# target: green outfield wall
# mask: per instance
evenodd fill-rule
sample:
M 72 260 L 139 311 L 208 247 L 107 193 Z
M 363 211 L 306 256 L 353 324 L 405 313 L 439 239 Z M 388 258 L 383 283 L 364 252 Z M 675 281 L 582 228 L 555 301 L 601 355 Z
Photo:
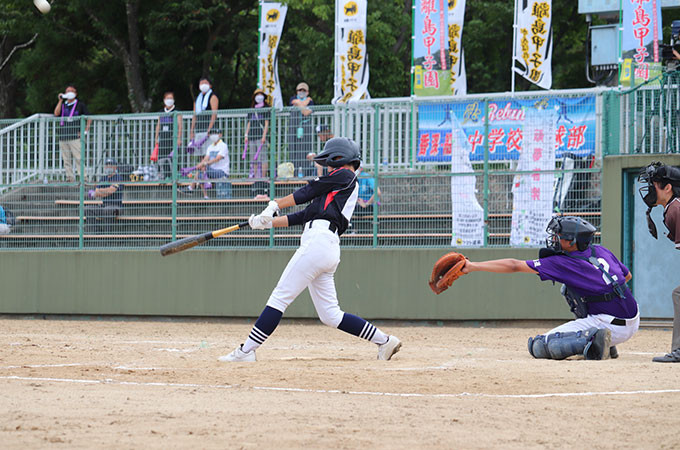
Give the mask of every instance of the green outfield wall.
M 236 250 L 232 251 L 191 251 L 163 258 L 155 251 L 5 252 L 0 253 L 0 274 L 2 285 L 1 313 L 16 313 L 212 316 L 251 317 L 259 315 L 293 251 L 281 250 Z M 457 281 L 451 289 L 438 296 L 431 292 L 427 282 L 433 262 L 446 250 L 392 249 L 388 250 L 344 249 L 336 276 L 340 303 L 343 309 L 369 318 L 433 320 L 551 318 L 568 318 L 570 313 L 559 294 L 559 287 L 530 274 L 505 274 L 472 273 Z M 474 260 L 511 257 L 534 259 L 537 250 L 478 249 L 465 251 Z M 316 317 L 309 294 L 305 291 L 287 311 L 286 317 Z

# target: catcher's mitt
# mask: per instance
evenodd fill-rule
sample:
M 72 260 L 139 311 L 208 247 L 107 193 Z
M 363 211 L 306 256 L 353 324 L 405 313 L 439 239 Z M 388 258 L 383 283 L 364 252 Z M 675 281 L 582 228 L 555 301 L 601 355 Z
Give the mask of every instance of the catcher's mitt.
M 430 287 L 435 294 L 439 294 L 449 288 L 454 281 L 465 273 L 460 272 L 465 264 L 466 259 L 464 255 L 454 252 L 450 252 L 440 258 L 434 265 L 429 282 Z

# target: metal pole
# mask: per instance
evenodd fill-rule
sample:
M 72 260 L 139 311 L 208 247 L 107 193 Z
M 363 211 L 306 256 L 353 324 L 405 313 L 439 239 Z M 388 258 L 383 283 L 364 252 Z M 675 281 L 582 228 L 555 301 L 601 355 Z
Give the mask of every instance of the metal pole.
M 175 111 L 173 114 L 173 140 L 172 147 L 173 145 L 172 174 L 172 203 L 171 207 L 172 219 L 171 228 L 172 240 L 175 240 L 177 235 L 177 190 L 178 186 L 177 167 L 177 162 L 179 158 L 177 142 L 178 134 L 178 117 Z
M 258 1 L 258 55 L 257 74 L 258 78 L 257 85 L 259 88 L 263 88 L 262 84 L 261 75 L 261 56 L 260 52 L 261 48 L 262 30 L 261 27 L 262 21 L 261 16 L 262 18 L 262 0 Z
M 276 168 L 275 164 L 276 140 L 278 136 L 276 117 L 276 110 L 273 106 L 271 109 L 271 117 L 270 122 L 271 126 L 270 139 L 269 162 L 270 178 L 269 191 L 271 200 L 275 198 L 275 174 Z M 272 227 L 269 234 L 269 246 L 270 248 L 274 247 L 274 228 Z
M 375 188 L 373 193 L 374 197 L 373 202 L 373 218 L 372 235 L 373 233 L 372 244 L 373 248 L 377 248 L 378 244 L 378 218 L 379 198 L 378 194 L 379 188 L 379 179 L 378 175 L 381 157 L 380 152 L 381 150 L 379 144 L 380 105 L 375 103 L 374 108 L 374 146 L 373 150 L 374 170 L 374 184 Z
M 484 169 L 483 192 L 484 228 L 484 239 L 483 246 L 487 248 L 488 244 L 489 230 L 488 231 L 489 215 L 488 207 L 489 197 L 489 150 L 488 146 L 489 124 L 488 116 L 489 108 L 489 101 L 485 99 L 484 106 L 484 128 L 485 132 L 484 145 Z
M 81 148 L 80 151 L 81 156 L 80 160 L 79 193 L 79 249 L 84 249 L 84 203 L 85 199 L 84 197 L 85 193 L 84 188 L 85 188 L 84 179 L 84 165 L 86 153 L 85 150 L 85 137 L 84 133 L 85 127 L 85 117 L 81 116 L 80 119 L 80 144 Z
M 512 51 L 511 68 L 511 92 L 514 93 L 515 91 L 515 71 L 516 47 L 517 31 L 518 11 L 518 7 L 517 0 L 514 0 L 514 11 L 513 34 L 512 47 L 513 47 Z

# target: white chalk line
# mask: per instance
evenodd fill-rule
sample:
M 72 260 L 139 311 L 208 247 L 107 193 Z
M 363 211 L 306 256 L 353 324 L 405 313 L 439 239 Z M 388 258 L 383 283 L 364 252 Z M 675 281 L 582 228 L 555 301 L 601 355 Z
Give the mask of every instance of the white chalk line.
M 86 365 L 81 363 L 68 363 L 66 364 L 30 364 L 11 366 L 0 366 L 0 369 L 7 369 L 28 368 L 43 368 L 64 367 L 68 367 L 81 366 Z
M 640 390 L 628 391 L 586 392 L 547 393 L 539 394 L 493 394 L 464 392 L 458 393 L 425 394 L 421 393 L 406 393 L 338 390 L 256 386 L 224 385 L 184 383 L 146 382 L 122 381 L 111 379 L 98 380 L 90 379 L 79 379 L 11 376 L 0 376 L 0 379 L 6 380 L 56 382 L 83 384 L 103 384 L 141 386 L 191 388 L 230 389 L 240 388 L 261 391 L 269 391 L 299 393 L 330 394 L 343 394 L 347 395 L 422 398 L 449 398 L 472 397 L 506 399 L 504 398 L 529 399 L 535 398 L 568 397 L 609 396 L 634 395 L 646 395 L 676 393 L 680 393 L 680 389 Z

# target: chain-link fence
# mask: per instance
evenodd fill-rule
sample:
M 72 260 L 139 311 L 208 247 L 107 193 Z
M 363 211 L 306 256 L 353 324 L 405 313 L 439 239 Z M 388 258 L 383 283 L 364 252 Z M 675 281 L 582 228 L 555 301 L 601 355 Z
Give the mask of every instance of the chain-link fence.
M 271 198 L 283 197 L 324 172 L 311 161 L 331 136 L 349 136 L 361 144 L 363 164 L 358 201 L 351 225 L 340 241 L 349 247 L 537 246 L 550 216 L 560 212 L 579 215 L 599 226 L 603 111 L 602 90 L 578 91 L 419 100 L 403 99 L 374 100 L 348 105 L 218 111 L 203 124 L 192 112 L 126 115 L 98 115 L 74 119 L 70 134 L 63 132 L 64 118 L 42 115 L 0 123 L 0 204 L 12 221 L 11 232 L 0 236 L 0 249 L 64 249 L 155 248 L 168 241 L 232 225 L 260 212 Z M 240 230 L 209 242 L 204 248 L 264 248 L 297 246 L 302 229 L 298 227 L 263 231 Z M 206 128 L 221 131 L 221 140 L 211 143 Z

